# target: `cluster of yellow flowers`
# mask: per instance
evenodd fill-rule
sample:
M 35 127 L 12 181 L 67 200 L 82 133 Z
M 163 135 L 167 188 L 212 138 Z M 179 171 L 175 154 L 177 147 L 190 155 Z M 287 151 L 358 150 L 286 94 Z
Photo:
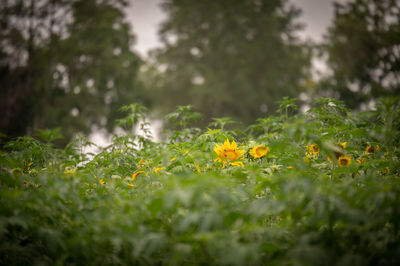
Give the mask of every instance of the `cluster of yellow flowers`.
M 240 167 L 244 167 L 242 156 L 246 153 L 245 150 L 239 149 L 237 143 L 233 140 L 231 143 L 227 138 L 223 144 L 215 144 L 214 151 L 218 157 L 214 161 L 222 163 L 222 168 L 225 168 L 227 165 Z M 352 158 L 344 153 L 348 142 L 343 142 L 335 144 L 336 148 L 333 152 L 339 166 L 347 166 L 351 164 Z M 247 152 L 252 158 L 257 159 L 263 158 L 269 151 L 269 147 L 264 145 L 256 145 Z M 311 159 L 315 159 L 320 152 L 320 147 L 314 143 L 315 144 L 306 145 L 306 155 L 305 160 L 308 164 Z M 378 151 L 380 146 L 375 146 L 367 145 L 363 156 L 356 161 L 360 164 L 364 163 L 367 159 L 367 155 Z M 128 185 L 133 187 L 137 187 L 133 183 L 139 175 L 143 173 L 146 175 L 145 171 L 139 169 L 144 167 L 145 162 L 141 159 L 138 165 L 138 171 L 132 174 L 131 181 Z M 65 174 L 70 175 L 75 174 L 76 168 L 66 167 L 64 173 Z M 24 161 L 27 170 L 29 170 L 33 162 Z M 158 167 L 153 169 L 156 174 L 165 169 L 162 167 Z M 197 172 L 201 172 L 199 165 L 194 165 Z M 99 180 L 99 184 L 105 184 L 104 177 Z M 174 157 L 169 161 L 172 163 L 177 159 Z M 25 185 L 28 186 L 30 182 L 24 180 Z M 327 160 L 329 161 L 333 161 L 328 155 Z M 288 169 L 292 169 L 292 166 L 288 166 Z M 189 153 L 185 150 L 185 154 Z
M 237 143 L 233 140 L 231 143 L 227 138 L 223 144 L 215 144 L 214 151 L 218 157 L 214 161 L 222 163 L 222 167 L 231 166 L 244 167 L 242 156 L 246 153 L 245 150 L 239 149 Z M 346 148 L 347 142 L 344 142 L 336 144 L 337 149 L 333 153 L 336 158 L 339 165 L 342 166 L 347 166 L 351 164 L 351 157 L 344 154 L 344 149 Z M 252 158 L 257 159 L 263 158 L 269 151 L 269 147 L 264 145 L 256 145 L 247 152 Z M 316 144 L 311 144 L 306 146 L 306 162 L 310 162 L 310 158 L 316 158 L 320 152 L 320 147 Z M 143 173 L 147 175 L 143 170 L 139 170 L 132 174 L 131 182 L 128 186 L 137 187 L 133 183 L 139 175 Z M 380 149 L 378 146 L 367 146 L 365 153 L 373 153 Z M 153 170 L 157 174 L 165 168 L 160 167 Z M 143 167 L 144 160 L 139 160 L 139 169 Z M 364 157 L 356 161 L 360 163 L 365 162 L 366 158 Z M 201 173 L 199 165 L 195 165 L 197 172 Z M 99 183 L 104 184 L 104 179 L 101 179 Z M 175 161 L 175 156 L 170 161 L 171 163 Z M 328 161 L 332 161 L 331 157 L 327 157 Z M 290 166 L 287 168 L 291 169 L 294 168 Z M 70 173 L 67 169 L 66 173 Z
M 316 158 L 317 155 L 320 151 L 320 149 L 318 145 L 316 144 L 306 145 L 306 153 L 305 162 L 308 163 L 309 163 L 311 158 Z
M 214 150 L 218 157 L 215 161 L 223 163 L 222 168 L 226 168 L 226 165 L 239 166 L 243 167 L 244 165 L 240 158 L 245 152 L 244 150 L 238 149 L 237 144 L 234 140 L 231 142 L 227 138 L 223 144 L 215 144 Z M 249 153 L 254 159 L 258 159 L 263 157 L 269 152 L 269 147 L 262 145 L 257 145 L 251 149 Z
M 342 166 L 347 166 L 351 164 L 351 160 L 352 160 L 350 156 L 344 154 L 344 150 L 347 146 L 347 142 L 343 142 L 335 145 L 337 149 L 336 149 L 333 153 L 337 160 L 339 165 Z M 306 159 L 305 157 L 306 162 L 309 162 L 310 157 L 317 155 L 320 151 L 320 147 L 316 144 L 306 145 L 307 152 L 306 153 Z M 366 148 L 364 153 L 366 154 L 370 153 L 374 153 L 379 150 L 379 146 L 372 146 L 368 145 Z M 365 162 L 367 157 L 363 157 L 357 160 L 357 162 L 361 164 Z M 329 156 L 327 157 L 328 161 L 332 161 L 332 160 Z
M 337 149 L 333 151 L 333 153 L 338 162 L 339 166 L 347 166 L 351 164 L 351 157 L 347 155 L 344 155 L 344 150 L 347 146 L 347 142 L 343 142 L 335 145 Z M 320 151 L 320 147 L 316 144 L 306 145 L 307 152 L 306 153 L 306 162 L 309 162 L 310 157 L 315 157 Z M 327 159 L 328 161 L 332 161 L 332 159 L 328 155 Z
M 312 145 L 307 145 L 306 148 L 308 152 L 308 154 L 313 154 L 315 155 L 319 153 L 320 151 L 320 149 L 318 145 L 316 144 L 310 144 Z
M 139 175 L 143 174 L 146 176 L 148 176 L 148 171 L 147 173 L 144 169 L 147 163 L 142 159 L 140 159 L 140 160 L 138 163 L 138 167 L 137 171 L 132 174 L 130 182 L 126 185 L 133 187 L 137 187 L 137 185 L 133 183 L 137 178 Z M 159 173 L 164 171 L 166 169 L 163 167 L 155 167 L 153 170 L 155 174 L 159 174 Z M 201 171 L 200 167 L 197 165 L 191 165 L 199 174 Z M 177 160 L 175 156 L 170 159 L 170 163 L 174 163 Z M 187 149 L 184 153 L 185 155 L 189 153 L 189 152 Z
M 368 154 L 377 152 L 379 150 L 379 146 L 378 145 L 374 146 L 368 145 L 363 153 L 367 155 Z M 356 161 L 361 164 L 365 162 L 367 159 L 367 157 L 366 156 L 362 156 L 361 158 Z

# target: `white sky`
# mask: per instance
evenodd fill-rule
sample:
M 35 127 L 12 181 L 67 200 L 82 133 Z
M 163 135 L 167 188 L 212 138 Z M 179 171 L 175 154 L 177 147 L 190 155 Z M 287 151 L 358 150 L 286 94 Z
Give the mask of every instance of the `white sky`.
M 333 18 L 333 11 L 334 13 L 333 4 L 335 2 L 339 2 L 343 3 L 347 1 L 345 0 L 291 0 L 289 2 L 300 8 L 303 12 L 298 20 L 304 24 L 305 24 L 305 29 L 300 33 L 300 37 L 304 39 L 311 39 L 315 41 L 321 41 L 323 36 L 326 32 L 328 27 L 330 25 Z
M 139 52 L 139 55 L 146 56 L 148 51 L 160 45 L 157 35 L 158 27 L 161 22 L 167 18 L 166 14 L 161 10 L 160 6 L 161 0 L 129 0 L 130 4 L 129 8 L 126 11 L 127 18 L 131 25 L 134 33 L 136 37 L 136 43 L 134 49 Z
M 131 24 L 137 39 L 134 48 L 141 56 L 146 56 L 148 51 L 160 45 L 157 35 L 158 26 L 162 21 L 166 19 L 166 15 L 160 7 L 161 0 L 130 0 L 130 6 L 126 11 L 127 17 Z M 322 37 L 330 24 L 333 17 L 333 4 L 334 0 L 290 0 L 289 2 L 302 9 L 304 11 L 299 19 L 299 21 L 305 24 L 305 29 L 298 35 L 304 39 L 310 39 L 316 41 L 322 40 Z M 346 0 L 340 0 L 336 2 L 346 2 Z

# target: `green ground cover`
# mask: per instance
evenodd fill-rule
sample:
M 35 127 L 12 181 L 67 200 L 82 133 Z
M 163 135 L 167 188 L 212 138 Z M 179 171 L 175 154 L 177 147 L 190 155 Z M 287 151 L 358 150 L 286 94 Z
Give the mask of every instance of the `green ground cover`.
M 294 100 L 286 99 L 281 101 L 278 115 L 260 119 L 245 130 L 238 130 L 228 118 L 215 119 L 207 130 L 190 127 L 192 121 L 200 116 L 189 107 L 181 107 L 167 117 L 170 129 L 164 142 L 154 142 L 150 140 L 143 108 L 135 105 L 125 107 L 126 117 L 116 122 L 128 133 L 113 136 L 113 143 L 91 158 L 81 150 L 92 143 L 80 138 L 63 149 L 56 149 L 52 143 L 57 136 L 57 131 L 45 130 L 39 134 L 40 140 L 28 137 L 22 137 L 6 143 L 0 154 L 0 263 L 4 265 L 42 264 L 47 265 L 110 265 L 347 265 L 396 265 L 400 256 L 400 148 L 400 109 L 395 99 L 380 100 L 376 111 L 352 113 L 341 103 L 332 99 L 323 98 L 315 101 L 312 108 L 305 114 L 296 114 Z M 133 134 L 133 128 L 140 129 L 142 134 Z

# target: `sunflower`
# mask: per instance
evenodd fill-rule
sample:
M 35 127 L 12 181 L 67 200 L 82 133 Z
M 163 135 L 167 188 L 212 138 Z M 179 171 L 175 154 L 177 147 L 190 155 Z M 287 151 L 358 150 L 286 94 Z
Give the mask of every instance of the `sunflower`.
M 156 168 L 155 167 L 154 172 L 157 173 L 162 170 L 164 170 L 164 168 L 160 167 L 162 168 Z
M 342 156 L 338 158 L 339 165 L 342 166 L 347 166 L 351 164 L 351 157 L 346 155 L 344 156 Z
M 379 146 L 372 146 L 368 145 L 366 148 L 365 153 L 374 153 L 379 150 Z
M 217 144 L 215 145 L 214 150 L 218 157 L 215 161 L 220 161 L 222 162 L 227 160 L 234 161 L 244 154 L 244 150 L 241 150 L 237 149 L 237 143 L 233 140 L 231 144 L 228 139 L 226 139 L 223 145 Z
M 244 167 L 244 165 L 242 161 L 236 161 L 234 162 L 229 162 L 229 165 L 236 166 Z
M 30 172 L 32 164 L 33 164 L 33 162 L 25 160 L 24 159 L 24 164 L 25 168 L 23 172 L 26 174 Z
M 307 145 L 306 148 L 309 152 L 315 155 L 319 153 L 320 151 L 320 149 L 318 145 L 316 144 L 310 144 L 312 145 Z
M 65 174 L 74 174 L 75 173 L 75 169 L 73 169 L 70 167 L 66 167 L 64 173 Z
M 135 173 L 132 175 L 132 181 L 134 181 L 137 177 L 138 175 L 144 172 L 145 171 L 139 171 Z
M 364 163 L 367 159 L 366 157 L 362 157 L 356 161 L 360 164 Z
M 263 157 L 268 153 L 269 149 L 270 148 L 262 145 L 258 145 L 251 149 L 251 151 L 249 152 L 252 157 L 256 159 L 259 158 Z
M 20 176 L 22 173 L 21 169 L 19 168 L 13 168 L 11 171 L 12 174 L 16 176 Z
M 341 143 L 335 144 L 335 145 L 337 149 L 337 150 L 333 151 L 333 153 L 336 159 L 338 159 L 342 156 L 344 155 L 344 149 L 346 148 L 347 144 L 347 142 L 343 142 Z M 332 161 L 332 160 L 329 156 L 327 157 L 328 161 Z M 340 151 L 337 151 L 338 149 Z

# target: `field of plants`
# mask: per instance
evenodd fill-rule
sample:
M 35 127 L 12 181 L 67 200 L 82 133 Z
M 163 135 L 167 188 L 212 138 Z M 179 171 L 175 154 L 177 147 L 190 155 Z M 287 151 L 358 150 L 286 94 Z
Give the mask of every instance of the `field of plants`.
M 193 127 L 193 122 L 201 116 L 189 106 L 182 106 L 165 118 L 169 129 L 163 142 L 152 142 L 144 108 L 135 104 L 122 108 L 127 117 L 116 122 L 127 134 L 113 136 L 113 143 L 96 154 L 87 154 L 82 151 L 92 144 L 83 137 L 78 138 L 63 149 L 55 148 L 54 141 L 63 133 L 56 130 L 42 130 L 37 138 L 21 137 L 3 145 L 0 156 L 0 265 L 112 265 L 398 265 L 400 257 L 400 114 L 399 99 L 383 99 L 378 103 L 375 111 L 352 113 L 339 101 L 323 97 L 314 101 L 311 109 L 305 114 L 297 113 L 295 100 L 286 98 L 281 101 L 277 115 L 258 119 L 256 123 L 243 130 L 228 118 L 216 118 L 205 130 Z

